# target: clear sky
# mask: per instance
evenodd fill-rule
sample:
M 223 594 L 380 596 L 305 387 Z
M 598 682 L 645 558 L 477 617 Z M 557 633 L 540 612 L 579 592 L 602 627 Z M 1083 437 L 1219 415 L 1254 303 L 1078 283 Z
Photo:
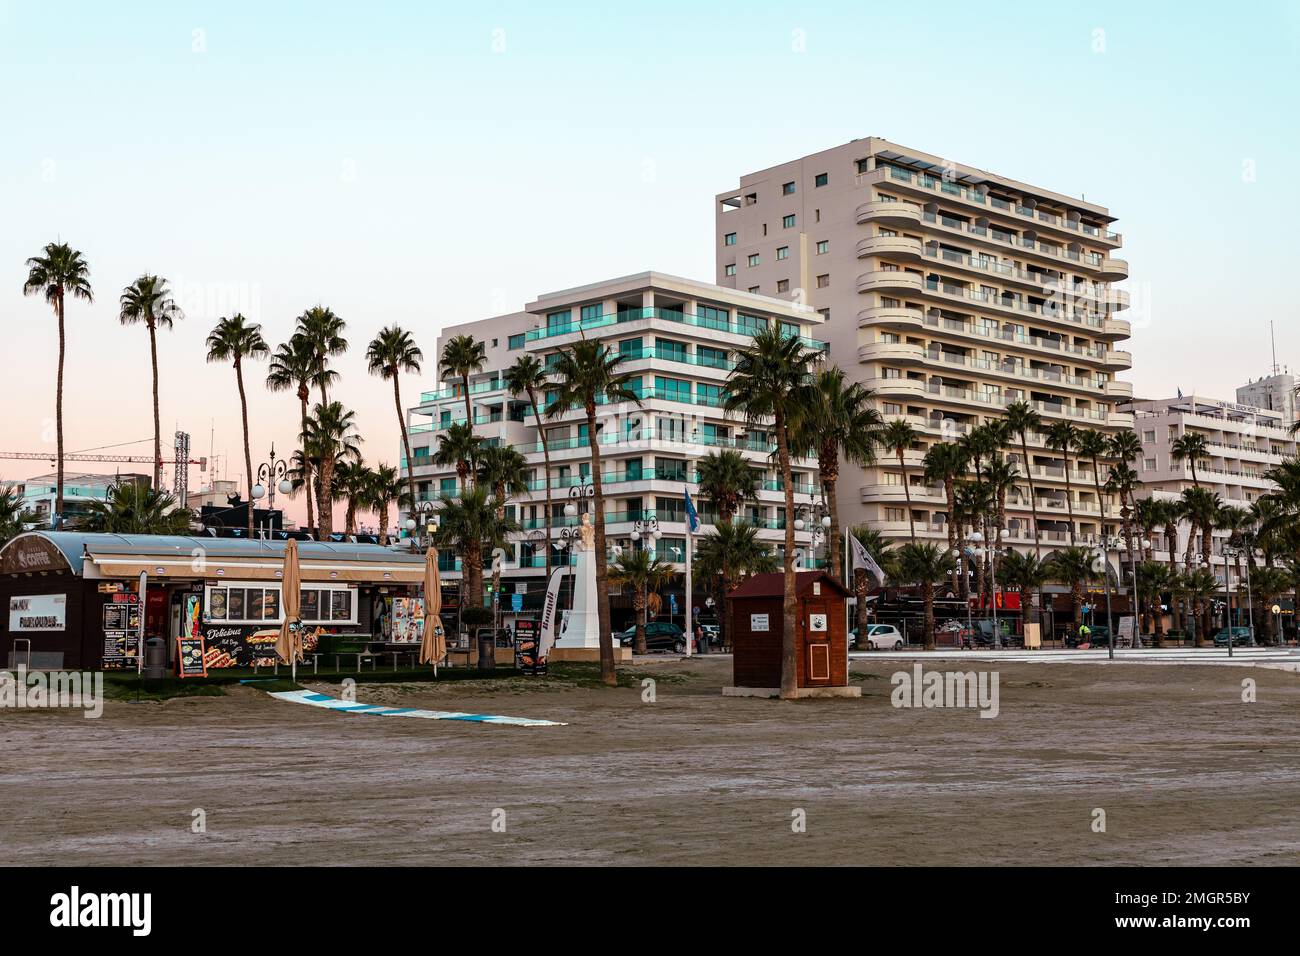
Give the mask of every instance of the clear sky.
M 880 2 L 432 3 L 0 2 L 0 325 L 4 339 L 0 444 L 5 450 L 52 450 L 56 337 L 48 307 L 21 295 L 25 259 L 57 236 L 82 250 L 91 264 L 96 303 L 70 306 L 66 419 L 68 451 L 150 437 L 148 336 L 116 323 L 120 289 L 146 269 L 171 279 L 189 316 L 161 341 L 164 442 L 177 425 L 192 431 L 195 455 L 230 455 L 227 476 L 242 478 L 238 405 L 231 368 L 204 365 L 203 340 L 218 317 L 240 309 L 281 342 L 304 307 L 325 302 L 348 321 L 353 345 L 337 395 L 358 410 L 368 460 L 396 460 L 398 433 L 390 388 L 364 374 L 363 347 L 382 324 L 410 327 L 431 358 L 438 329 L 514 309 L 538 293 L 650 268 L 712 280 L 712 197 L 746 172 L 870 134 L 1110 206 L 1132 267 L 1134 382 L 1139 396 L 1191 391 L 1231 399 L 1236 385 L 1268 371 L 1268 320 L 1276 321 L 1279 361 L 1300 366 L 1295 293 L 1300 187 L 1297 183 L 1300 4 L 1293 2 L 884 3 Z M 254 455 L 293 447 L 296 403 L 251 388 Z M 43 463 L 0 460 L 0 477 L 24 477 L 46 470 Z

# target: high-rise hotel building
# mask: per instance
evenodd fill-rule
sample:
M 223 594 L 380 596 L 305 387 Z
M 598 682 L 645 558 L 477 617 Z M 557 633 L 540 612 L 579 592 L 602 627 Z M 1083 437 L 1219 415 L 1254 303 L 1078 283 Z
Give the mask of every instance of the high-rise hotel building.
M 1128 264 L 1115 256 L 1122 243 L 1107 208 L 875 138 L 869 137 L 743 176 L 738 186 L 716 195 L 716 282 L 742 292 L 785 299 L 810 307 L 825 320 L 818 336 L 829 340 L 832 359 L 874 392 L 885 419 L 906 418 L 922 436 L 906 459 L 916 530 L 934 540 L 946 539 L 946 502 L 941 487 L 926 484 L 919 465 L 926 449 L 935 442 L 957 438 L 1019 400 L 1031 402 L 1047 425 L 1060 420 L 1107 432 L 1133 426 L 1133 417 L 1116 409 L 1132 397 L 1132 386 L 1116 377 L 1131 366 L 1131 354 L 1118 346 L 1130 336 L 1127 294 L 1111 285 L 1128 276 Z M 909 534 L 902 472 L 889 455 L 872 468 L 845 469 L 839 485 L 843 520 L 872 522 L 896 539 Z M 1029 437 L 1029 463 L 1018 463 L 1034 475 L 1042 542 L 1056 546 L 1069 539 L 1064 462 L 1037 434 Z M 1101 511 L 1088 465 L 1071 460 L 1076 532 L 1085 540 L 1101 531 Z M 1027 481 L 1007 501 L 1012 543 L 1031 546 Z M 1117 507 L 1108 503 L 1106 527 L 1117 527 Z
M 565 536 L 591 506 L 590 436 L 585 413 L 578 408 L 538 422 L 525 395 L 513 395 L 506 386 L 505 372 L 520 356 L 533 355 L 547 365 L 580 339 L 600 340 L 624 359 L 619 369 L 632 375 L 631 387 L 642 401 L 600 405 L 598 420 L 606 528 L 611 547 L 649 547 L 666 563 L 683 565 L 686 545 L 685 491 L 690 491 L 705 531 L 717 520 L 710 503 L 699 491 L 696 472 L 701 457 L 724 450 L 739 451 L 757 475 L 757 498 L 744 504 L 742 516 L 759 527 L 759 535 L 781 551 L 786 517 L 782 479 L 771 457 L 776 442 L 768 423 L 725 414 L 726 384 L 736 353 L 762 328 L 775 327 L 821 349 L 821 316 L 785 301 L 658 273 L 646 272 L 541 295 L 521 311 L 445 328 L 436 347 L 440 356 L 450 336 L 471 335 L 486 346 L 486 366 L 470 378 L 469 391 L 475 431 L 488 444 L 514 446 L 528 462 L 527 491 L 512 497 L 508 511 L 521 524 L 504 562 L 507 593 L 541 580 L 545 566 L 546 482 L 544 446 L 550 457 L 554 562 L 566 559 Z M 452 380 L 424 393 L 407 414 L 413 461 L 404 463 L 417 483 L 417 508 L 459 491 L 455 467 L 434 464 L 440 434 L 466 418 L 464 382 Z M 812 519 L 820 494 L 816 461 L 794 461 L 797 539 L 804 567 L 825 563 L 826 548 Z M 456 577 L 458 558 L 443 554 L 443 571 Z M 552 391 L 538 395 L 544 410 Z M 410 513 L 401 511 L 402 527 Z

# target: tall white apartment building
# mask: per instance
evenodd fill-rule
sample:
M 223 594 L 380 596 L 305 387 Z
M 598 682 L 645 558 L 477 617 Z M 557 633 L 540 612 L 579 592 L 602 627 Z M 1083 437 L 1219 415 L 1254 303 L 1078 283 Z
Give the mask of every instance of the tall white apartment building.
M 487 365 L 468 383 L 476 433 L 488 442 L 518 448 L 529 463 L 528 491 L 509 506 L 522 528 L 505 563 L 506 580 L 540 580 L 545 568 L 545 480 L 542 441 L 551 457 L 552 529 L 572 528 L 580 519 L 563 514 L 566 503 L 579 503 L 578 514 L 588 509 L 591 490 L 589 433 L 581 408 L 540 422 L 533 417 L 526 396 L 512 396 L 504 385 L 504 372 L 522 355 L 533 354 L 547 363 L 581 338 L 602 340 L 622 356 L 641 402 L 602 406 L 599 426 L 607 532 L 611 547 L 631 548 L 652 540 L 659 560 L 682 565 L 685 551 L 684 490 L 689 489 L 705 528 L 716 518 L 697 490 L 695 467 L 701 456 L 727 448 L 742 452 L 760 478 L 758 500 L 745 505 L 744 514 L 780 551 L 786 518 L 780 474 L 770 457 L 775 442 L 767 427 L 724 415 L 726 384 L 736 349 L 748 343 L 758 329 L 774 324 L 820 348 L 821 316 L 788 302 L 650 271 L 539 296 L 522 311 L 445 328 L 438 342 L 439 356 L 449 337 L 466 334 L 486 344 Z M 418 504 L 458 491 L 455 469 L 432 464 L 441 432 L 466 418 L 463 383 L 445 381 L 440 388 L 424 392 L 408 414 Z M 821 497 L 815 461 L 798 460 L 793 471 L 797 508 L 811 510 Z M 825 561 L 825 544 L 801 529 L 799 537 L 804 567 Z M 443 570 L 455 578 L 460 565 L 451 555 L 443 555 Z M 566 553 L 556 548 L 555 563 Z
M 1132 399 L 1132 386 L 1116 377 L 1131 366 L 1131 353 L 1116 347 L 1130 336 L 1127 294 L 1111 284 L 1128 276 L 1128 264 L 1114 255 L 1122 242 L 1107 208 L 875 138 L 868 137 L 740 177 L 739 186 L 716 195 L 716 266 L 719 285 L 807 304 L 823 317 L 833 360 L 874 392 L 885 419 L 906 418 L 922 435 L 906 460 L 917 533 L 946 540 L 946 503 L 941 487 L 926 485 L 919 466 L 926 449 L 935 442 L 956 439 L 1018 400 L 1031 402 L 1047 425 L 1062 420 L 1109 433 L 1132 426 L 1132 416 L 1117 411 L 1117 404 Z M 887 455 L 874 468 L 844 470 L 839 484 L 844 522 L 870 521 L 895 539 L 909 534 L 902 472 Z M 1019 465 L 1033 474 L 1038 497 L 1041 540 L 1058 544 L 1069 539 L 1064 460 L 1031 434 L 1028 461 Z M 1077 533 L 1085 539 L 1101 531 L 1102 512 L 1087 465 L 1077 465 L 1071 479 Z M 1028 483 L 1007 502 L 1013 544 L 1031 547 Z M 1108 506 L 1106 528 L 1116 527 L 1117 507 Z
M 1174 461 L 1171 451 L 1172 442 L 1185 433 L 1199 433 L 1206 438 L 1210 453 L 1209 460 L 1197 463 L 1196 476 L 1201 486 L 1219 494 L 1224 504 L 1247 509 L 1258 497 L 1276 486 L 1263 476 L 1271 468 L 1297 453 L 1297 442 L 1279 411 L 1193 396 L 1155 400 L 1140 400 L 1132 403 L 1136 429 L 1142 444 L 1142 457 L 1136 468 L 1141 484 L 1140 497 L 1176 498 L 1193 485 L 1190 461 Z M 1213 572 L 1223 581 L 1227 572 L 1221 550 L 1229 534 L 1225 531 L 1213 533 Z M 1168 543 L 1159 528 L 1153 542 L 1159 560 L 1168 558 Z M 1186 553 L 1187 529 L 1183 527 L 1175 546 L 1179 559 Z M 1234 574 L 1229 585 L 1237 585 Z

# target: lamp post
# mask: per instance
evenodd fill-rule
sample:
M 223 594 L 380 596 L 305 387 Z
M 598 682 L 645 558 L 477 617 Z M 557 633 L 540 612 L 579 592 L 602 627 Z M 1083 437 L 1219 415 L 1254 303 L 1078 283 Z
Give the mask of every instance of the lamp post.
M 966 539 L 964 547 L 960 546 L 953 551 L 953 557 L 959 559 L 987 559 L 990 577 L 991 611 L 994 648 L 1001 648 L 1001 635 L 997 617 L 996 598 L 997 589 L 996 576 L 996 568 L 997 558 L 1005 554 L 1009 549 L 997 545 L 1011 533 L 1005 528 L 997 528 L 994 532 L 994 542 L 986 545 L 983 533 L 977 530 L 970 532 Z M 972 629 L 970 603 L 967 599 L 968 632 Z
M 796 506 L 794 528 L 796 532 L 810 531 L 809 544 L 809 553 L 814 566 L 816 559 L 816 549 L 822 543 L 827 541 L 831 523 L 829 508 L 824 499 L 819 499 L 810 491 L 808 504 Z
M 1117 549 L 1117 544 L 1113 536 L 1102 534 L 1097 546 L 1097 550 L 1092 553 L 1094 558 L 1093 566 L 1094 570 L 1101 570 L 1103 574 L 1103 586 L 1105 591 L 1108 635 L 1107 641 L 1108 659 L 1113 660 L 1114 656 L 1115 638 L 1112 611 L 1111 597 L 1109 553 L 1114 545 Z M 1101 568 L 1097 567 L 1100 562 Z
M 407 530 L 413 532 L 420 532 L 413 535 L 413 540 L 417 549 L 427 549 L 438 526 L 433 502 L 428 500 L 415 502 L 410 515 L 405 523 Z
M 657 516 L 652 513 L 645 517 L 646 512 L 642 511 L 643 517 L 633 522 L 633 529 L 629 535 L 634 542 L 644 540 L 643 547 L 652 551 L 656 550 L 657 542 L 662 536 Z
M 292 494 L 293 486 L 288 477 L 288 463 L 284 458 L 277 459 L 272 443 L 268 461 L 260 464 L 256 470 L 257 481 L 250 490 L 250 496 L 254 503 L 264 497 L 268 498 L 269 510 L 274 510 L 277 489 L 284 495 Z M 250 508 L 254 506 L 250 503 Z
M 1225 593 L 1228 571 L 1227 559 L 1248 556 L 1245 565 L 1245 579 L 1247 592 L 1248 610 L 1249 643 L 1252 648 L 1255 644 L 1253 625 L 1253 605 L 1250 584 L 1250 556 L 1246 548 L 1229 545 L 1224 545 L 1222 552 L 1225 558 Z M 1229 611 L 1227 623 L 1229 656 L 1232 656 L 1233 639 L 1230 609 L 1231 600 L 1228 596 Z M 1239 620 L 1240 608 L 1238 603 L 1238 622 Z

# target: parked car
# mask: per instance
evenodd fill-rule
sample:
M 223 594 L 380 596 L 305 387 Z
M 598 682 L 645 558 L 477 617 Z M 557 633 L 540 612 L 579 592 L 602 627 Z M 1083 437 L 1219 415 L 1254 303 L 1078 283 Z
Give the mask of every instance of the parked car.
M 661 622 L 649 622 L 646 626 L 646 651 L 670 651 L 683 654 L 686 648 L 685 635 L 681 627 L 675 623 Z M 635 625 L 622 632 L 612 635 L 625 646 L 634 647 L 636 630 Z
M 1251 641 L 1251 628 L 1244 626 L 1231 626 L 1232 644 L 1236 646 L 1250 645 Z M 1213 637 L 1215 647 L 1227 647 L 1229 638 L 1228 634 L 1229 628 L 1222 628 Z
M 866 645 L 868 650 L 901 650 L 906 645 L 901 633 L 895 626 L 886 624 L 875 624 L 868 627 L 866 638 Z

